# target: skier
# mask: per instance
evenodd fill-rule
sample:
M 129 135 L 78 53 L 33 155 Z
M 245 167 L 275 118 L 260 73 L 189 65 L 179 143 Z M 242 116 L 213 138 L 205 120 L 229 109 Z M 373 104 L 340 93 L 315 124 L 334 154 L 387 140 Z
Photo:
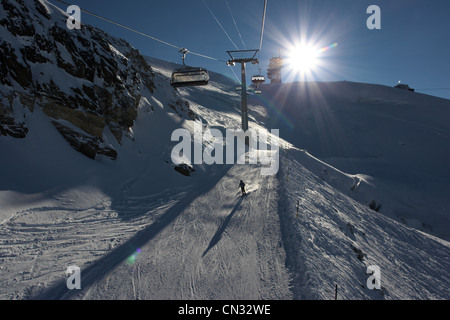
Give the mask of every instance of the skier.
M 245 186 L 244 182 L 241 180 L 240 181 L 239 187 L 241 188 L 242 194 L 242 195 L 246 195 Z

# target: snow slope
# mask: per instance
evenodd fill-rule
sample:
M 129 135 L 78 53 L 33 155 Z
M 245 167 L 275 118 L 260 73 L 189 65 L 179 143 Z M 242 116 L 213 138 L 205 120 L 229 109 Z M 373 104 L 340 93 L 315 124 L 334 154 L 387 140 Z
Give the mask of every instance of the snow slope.
M 448 201 L 450 190 L 450 152 L 450 128 L 447 120 L 450 116 L 450 101 L 443 99 L 379 85 L 356 83 L 343 81 L 331 83 L 293 83 L 278 85 L 265 85 L 261 96 L 252 96 L 249 100 L 250 104 L 263 106 L 269 115 L 257 118 L 269 128 L 281 127 L 280 136 L 326 163 L 314 166 L 315 173 L 322 175 L 322 170 L 327 169 L 329 174 L 336 168 L 351 175 L 356 182 L 346 182 L 351 186 L 361 180 L 360 188 L 350 195 L 361 202 L 368 204 L 372 201 L 380 205 L 379 211 L 396 220 L 418 229 L 450 241 L 450 207 Z M 344 192 L 348 192 L 349 186 L 344 186 Z
M 174 95 L 168 78 L 175 65 L 154 59 L 147 58 L 155 73 L 156 94 L 146 94 L 132 129 L 132 139 L 124 139 L 122 145 L 113 145 L 119 156 L 115 161 L 108 158 L 90 159 L 71 148 L 39 108 L 25 111 L 30 132 L 25 139 L 0 136 L 0 168 L 0 299 L 333 299 L 336 284 L 339 299 L 450 299 L 450 242 L 411 224 L 402 223 L 393 211 L 408 208 L 408 198 L 418 198 L 421 210 L 406 214 L 408 219 L 428 222 L 435 233 L 448 230 L 448 208 L 442 198 L 424 188 L 418 189 L 401 175 L 393 175 L 402 165 L 420 178 L 420 160 L 427 163 L 424 175 L 438 181 L 435 188 L 444 194 L 449 185 L 447 172 L 433 156 L 447 157 L 448 139 L 445 122 L 448 102 L 421 95 L 414 97 L 387 87 L 348 83 L 308 84 L 329 87 L 321 91 L 298 89 L 297 84 L 265 85 L 262 96 L 249 96 L 251 127 L 261 130 L 279 128 L 281 137 L 280 169 L 274 177 L 260 175 L 261 165 L 194 165 L 195 171 L 189 178 L 173 170 L 170 153 L 175 143 L 170 138 L 173 130 L 183 127 L 192 130 L 194 121 L 180 117 L 168 106 Z M 179 93 L 206 126 L 223 130 L 240 126 L 239 95 L 235 93 L 233 80 L 211 73 L 211 84 L 202 87 L 179 89 Z M 397 151 L 400 133 L 405 137 L 422 141 L 426 152 L 419 160 L 410 156 L 416 149 L 403 153 Z M 72 264 L 81 268 L 81 290 L 67 290 L 65 271 Z M 381 288 L 373 291 L 367 287 L 367 268 L 376 264 L 381 270 Z M 390 143 L 374 139 L 382 133 L 392 133 L 400 123 L 406 124 Z M 249 195 L 240 199 L 238 185 L 240 178 L 246 182 Z M 392 113 L 391 108 L 414 107 L 409 115 Z M 338 124 L 345 136 L 321 132 Z M 382 203 L 378 212 L 369 208 L 370 199 Z M 374 116 L 382 127 L 367 128 Z M 419 109 L 419 103 L 427 106 L 429 114 L 436 112 L 434 117 Z M 353 123 L 322 120 L 332 116 Z M 326 140 L 333 138 L 345 146 L 339 148 Z M 384 188 L 399 186 L 396 194 Z M 342 130 L 352 124 L 356 127 L 350 131 Z M 411 125 L 424 130 L 406 130 Z M 428 145 L 437 136 L 436 147 Z M 437 221 L 425 220 L 426 213 Z M 330 112 L 323 109 L 330 105 L 334 106 Z M 329 121 L 321 126 L 317 121 Z M 392 174 L 383 177 L 384 170 Z M 282 113 L 290 106 L 290 113 Z M 380 121 L 389 116 L 391 121 Z
M 53 188 L 45 188 L 46 181 L 35 179 L 28 184 L 16 179 L 2 185 L 2 194 L 16 210 L 2 224 L 2 289 L 2 298 L 91 299 L 333 299 L 336 283 L 339 299 L 448 299 L 450 243 L 397 222 L 354 200 L 342 190 L 353 183 L 353 176 L 339 171 L 286 142 L 290 150 L 281 154 L 281 168 L 277 176 L 260 176 L 260 165 L 217 165 L 200 167 L 192 177 L 185 177 L 177 173 L 148 147 L 156 142 L 145 139 L 152 125 L 169 123 L 174 118 L 162 112 L 156 120 L 145 112 L 141 112 L 134 128 L 135 140 L 124 146 L 128 155 L 114 161 L 96 162 L 85 158 L 60 142 L 59 166 L 48 164 L 38 158 L 33 162 L 49 177 L 53 177 Z M 212 125 L 237 126 L 240 120 L 234 106 L 240 99 L 235 93 L 220 92 L 227 84 L 214 82 L 206 87 L 182 90 L 181 94 L 192 99 L 196 111 Z M 58 139 L 37 113 L 35 117 L 41 131 L 30 137 L 30 144 L 18 148 L 14 139 L 2 139 L 2 150 L 20 150 L 27 154 L 36 143 L 58 144 Z M 82 289 L 70 291 L 66 288 L 64 270 L 73 263 L 81 267 Z M 382 290 L 369 290 L 366 285 L 368 265 L 380 266 Z M 246 198 L 239 199 L 238 182 L 244 176 L 250 193 Z M 16 176 L 25 177 L 35 171 L 30 169 L 27 173 L 14 170 Z M 324 166 L 329 169 L 328 181 L 321 175 Z M 11 157 L 18 161 L 26 162 L 25 158 L 12 153 Z M 28 199 L 27 203 L 11 198 L 11 193 L 18 199 Z M 296 212 L 297 199 L 299 203 L 299 217 Z
M 348 196 L 332 187 L 319 176 L 315 175 L 301 164 L 295 154 L 302 151 L 292 151 L 293 155 L 289 162 L 289 171 L 283 170 L 279 178 L 283 180 L 279 209 L 285 245 L 288 257 L 287 264 L 294 278 L 293 285 L 294 297 L 298 299 L 333 299 L 336 284 L 338 287 L 338 299 L 449 299 L 449 273 L 445 270 L 450 262 L 450 250 L 448 242 L 399 223 L 353 200 Z M 370 265 L 379 266 L 381 274 L 381 290 L 367 290 L 367 270 Z M 297 200 L 299 204 L 299 215 L 296 210 Z
M 276 179 L 272 177 L 261 177 L 257 168 L 246 168 L 242 166 L 225 166 L 203 186 L 179 199 L 176 204 L 166 210 L 155 223 L 149 226 L 117 249 L 87 268 L 83 276 L 87 283 L 86 289 L 79 291 L 55 290 L 45 294 L 45 298 L 120 299 L 292 299 L 289 284 L 289 274 L 284 264 L 284 256 L 279 228 L 279 219 L 277 213 L 277 194 L 268 190 L 276 187 Z M 253 185 L 249 195 L 244 198 L 238 197 L 236 181 L 244 173 L 260 185 Z M 138 251 L 135 259 L 128 259 L 131 248 Z

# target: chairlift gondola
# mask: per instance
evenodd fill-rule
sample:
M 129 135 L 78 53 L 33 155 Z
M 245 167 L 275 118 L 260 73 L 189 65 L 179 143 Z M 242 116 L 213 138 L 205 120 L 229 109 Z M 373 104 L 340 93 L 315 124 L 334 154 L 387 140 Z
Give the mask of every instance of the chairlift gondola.
M 183 54 L 182 57 L 184 68 L 177 69 L 172 73 L 171 82 L 170 82 L 173 87 L 199 86 L 208 84 L 209 80 L 209 75 L 207 70 L 203 68 L 195 67 L 190 67 L 185 65 L 185 56 L 188 51 L 187 49 L 181 49 L 179 52 Z

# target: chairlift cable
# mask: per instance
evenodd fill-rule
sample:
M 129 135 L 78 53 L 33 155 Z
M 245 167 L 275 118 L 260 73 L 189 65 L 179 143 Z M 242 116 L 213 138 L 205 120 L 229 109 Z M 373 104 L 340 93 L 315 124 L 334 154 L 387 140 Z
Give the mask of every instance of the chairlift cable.
M 258 56 L 258 61 L 259 59 L 262 47 L 263 36 L 265 23 L 265 19 L 267 4 L 267 0 L 265 0 L 264 5 L 262 21 L 261 29 L 260 42 Z
M 260 41 L 258 55 L 258 59 L 257 65 L 258 63 L 258 69 L 259 73 L 258 76 L 261 76 L 260 59 L 262 48 L 263 34 L 264 32 L 265 20 L 267 5 L 267 0 L 265 0 L 264 3 L 263 11 L 261 28 Z
M 154 37 L 144 33 L 131 28 L 124 25 L 111 20 L 98 15 L 89 11 L 80 8 L 81 11 L 100 19 L 120 27 L 124 28 L 128 30 L 139 34 L 143 36 L 147 37 L 164 44 L 181 50 L 183 48 L 172 44 Z M 70 6 L 70 4 L 64 1 L 60 0 L 53 0 L 62 3 L 66 5 Z
M 147 34 L 121 24 L 109 19 L 103 17 L 89 11 L 80 8 L 81 11 L 86 13 L 97 18 L 123 28 L 141 35 L 171 47 L 181 50 L 185 49 L 184 47 L 180 47 Z M 205 55 L 191 51 L 187 51 L 191 54 L 195 55 L 212 60 L 223 62 L 227 61 L 223 60 Z M 69 6 L 72 5 L 62 0 L 55 0 L 53 1 L 59 2 L 65 5 Z
M 210 13 L 216 21 L 223 31 L 228 38 L 232 43 L 237 50 L 239 50 L 239 49 L 233 41 L 222 25 L 212 11 L 205 1 L 206 0 L 202 0 L 205 6 L 206 6 Z
M 238 82 L 239 84 L 241 81 L 236 74 L 233 69 L 231 65 L 228 65 L 228 66 L 231 70 Z
M 236 28 L 238 34 L 245 50 L 247 50 L 247 48 L 244 42 L 238 27 L 235 19 L 232 13 L 231 9 L 227 0 L 225 0 L 226 4 L 233 21 Z

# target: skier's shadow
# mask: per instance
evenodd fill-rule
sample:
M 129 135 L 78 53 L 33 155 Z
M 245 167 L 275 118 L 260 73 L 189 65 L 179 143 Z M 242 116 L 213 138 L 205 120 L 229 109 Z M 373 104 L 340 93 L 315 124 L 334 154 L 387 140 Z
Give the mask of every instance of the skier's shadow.
M 206 254 L 207 254 L 209 250 L 215 246 L 220 240 L 224 231 L 228 225 L 231 219 L 234 214 L 238 209 L 244 197 L 245 196 L 241 196 L 239 199 L 231 212 L 226 218 L 216 232 L 210 242 L 207 248 L 202 255 L 203 258 Z

